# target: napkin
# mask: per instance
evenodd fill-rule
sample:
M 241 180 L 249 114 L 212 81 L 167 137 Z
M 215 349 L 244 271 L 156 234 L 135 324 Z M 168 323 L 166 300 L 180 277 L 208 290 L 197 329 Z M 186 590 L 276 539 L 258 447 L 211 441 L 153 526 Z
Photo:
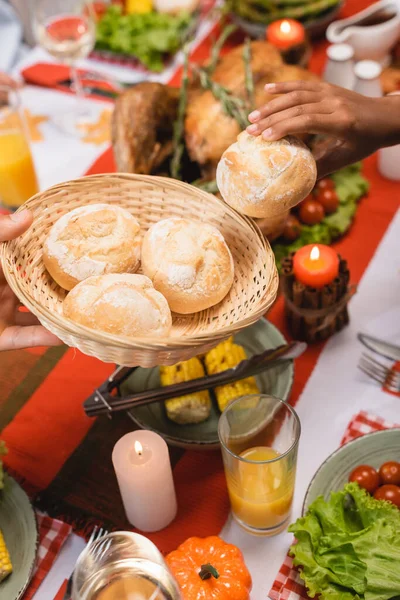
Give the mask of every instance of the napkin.
M 31 600 L 34 596 L 42 582 L 50 570 L 58 555 L 64 543 L 69 536 L 72 530 L 70 526 L 63 522 L 49 517 L 41 513 L 37 512 L 36 514 L 39 532 L 39 545 L 36 564 L 30 583 L 23 597 L 23 600 Z
M 293 565 L 292 558 L 288 555 L 282 565 L 278 573 L 268 596 L 269 600 L 309 600 L 304 584 L 297 570 Z M 389 429 L 400 426 L 399 424 L 394 424 L 365 411 L 362 411 L 351 420 L 341 441 L 341 445 L 366 434 L 380 430 Z

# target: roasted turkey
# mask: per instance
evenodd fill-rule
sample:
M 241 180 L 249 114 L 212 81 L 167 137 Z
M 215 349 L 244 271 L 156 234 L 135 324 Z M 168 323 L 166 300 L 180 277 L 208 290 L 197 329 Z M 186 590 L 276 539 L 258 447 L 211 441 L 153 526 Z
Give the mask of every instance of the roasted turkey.
M 121 171 L 148 174 L 156 174 L 172 152 L 172 138 L 173 124 L 176 118 L 180 90 L 156 83 L 146 82 L 137 85 L 121 95 L 116 102 L 112 126 L 112 138 L 117 168 Z M 191 160 L 199 165 L 203 176 L 209 179 L 214 179 L 216 166 L 222 154 L 229 145 L 235 141 L 241 130 L 236 120 L 225 114 L 222 106 L 210 91 L 202 90 L 197 79 L 193 78 L 189 91 L 185 125 L 185 137 L 186 147 Z M 301 68 L 284 64 L 280 55 L 275 47 L 264 41 L 252 41 L 251 46 L 251 61 L 255 90 L 255 105 L 260 106 L 273 98 L 264 91 L 264 85 L 271 82 L 318 79 L 315 75 Z M 242 99 L 246 100 L 245 72 L 243 58 L 243 47 L 241 44 L 220 59 L 211 78 Z
M 180 90 L 157 83 L 143 82 L 131 88 L 119 96 L 115 104 L 112 122 L 112 142 L 117 169 L 121 172 L 148 174 L 156 173 L 172 152 L 173 146 L 172 140 L 173 124 L 176 118 Z

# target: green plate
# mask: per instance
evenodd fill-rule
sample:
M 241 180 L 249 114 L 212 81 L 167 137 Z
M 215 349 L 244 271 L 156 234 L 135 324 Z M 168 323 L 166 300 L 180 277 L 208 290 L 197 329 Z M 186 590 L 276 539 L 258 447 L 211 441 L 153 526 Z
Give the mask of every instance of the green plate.
M 344 445 L 328 457 L 315 474 L 306 493 L 303 508 L 303 515 L 307 510 L 310 504 L 321 495 L 327 500 L 331 491 L 340 491 L 348 481 L 349 476 L 354 468 L 362 464 L 368 464 L 378 469 L 384 463 L 388 461 L 400 461 L 400 429 L 390 429 L 364 435 Z
M 218 422 L 220 414 L 216 402 L 213 401 L 211 413 L 208 419 L 200 424 L 180 425 L 170 421 L 167 417 L 163 403 L 157 403 L 129 410 L 128 415 L 139 427 L 157 432 L 170 444 L 179 447 L 211 450 L 219 447 L 218 432 Z M 235 341 L 243 346 L 248 356 L 254 355 L 286 343 L 286 341 L 280 332 L 264 318 L 257 323 L 242 331 L 235 336 Z M 287 401 L 293 383 L 294 367 L 292 363 L 290 364 L 280 365 L 261 374 L 256 377 L 261 393 L 270 394 Z M 158 387 L 160 386 L 159 370 L 157 367 L 152 369 L 136 369 L 121 387 L 121 395 L 126 395 Z
M 17 600 L 21 598 L 30 581 L 35 563 L 39 539 L 36 518 L 33 508 L 27 495 L 13 478 L 5 474 L 5 487 L 0 493 L 0 528 L 3 533 L 13 566 L 13 573 L 0 584 L 0 598 L 6 600 Z

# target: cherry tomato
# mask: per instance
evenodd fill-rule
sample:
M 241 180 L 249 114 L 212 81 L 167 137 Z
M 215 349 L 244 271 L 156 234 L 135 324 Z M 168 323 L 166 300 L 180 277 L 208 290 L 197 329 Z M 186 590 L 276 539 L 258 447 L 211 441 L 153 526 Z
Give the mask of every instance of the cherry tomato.
M 390 461 L 385 463 L 380 467 L 379 472 L 380 479 L 383 484 L 392 484 L 400 487 L 400 463 L 394 461 Z
M 314 201 L 313 200 L 315 199 L 313 195 L 314 194 L 309 194 L 306 198 L 294 207 L 293 207 L 292 211 L 298 214 L 300 209 L 302 205 L 310 200 Z
M 293 215 L 291 214 L 287 217 L 283 231 L 283 236 L 286 241 L 291 242 L 295 241 L 300 235 L 301 231 L 301 225 L 298 219 Z
M 372 467 L 368 465 L 360 465 L 354 469 L 350 475 L 349 480 L 351 482 L 356 482 L 361 487 L 368 491 L 370 494 L 374 494 L 378 487 L 380 482 L 378 472 Z
M 320 192 L 327 190 L 333 190 L 335 189 L 335 185 L 332 179 L 330 178 L 323 178 L 316 183 L 315 190 L 317 194 Z
M 400 508 L 400 487 L 395 485 L 383 485 L 376 490 L 374 494 L 374 498 L 378 500 L 385 500 L 390 502 Z
M 337 194 L 334 189 L 326 189 L 320 193 L 316 196 L 316 200 L 320 202 L 324 209 L 326 214 L 330 214 L 335 213 L 339 205 L 339 199 Z
M 308 225 L 313 225 L 321 222 L 325 215 L 324 209 L 321 203 L 317 202 L 319 201 L 308 199 L 310 200 L 303 201 L 300 207 L 299 212 L 299 217 L 301 222 Z

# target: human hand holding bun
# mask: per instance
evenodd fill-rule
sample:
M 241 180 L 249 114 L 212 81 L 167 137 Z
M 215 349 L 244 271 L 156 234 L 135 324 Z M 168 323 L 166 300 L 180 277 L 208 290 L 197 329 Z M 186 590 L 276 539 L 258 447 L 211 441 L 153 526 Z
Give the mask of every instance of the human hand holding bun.
M 316 166 L 315 161 L 309 149 L 298 139 L 290 136 L 276 141 L 267 141 L 260 136 L 256 137 L 244 131 L 238 137 L 236 142 L 227 149 L 222 156 L 217 168 L 217 184 L 220 192 L 226 203 L 241 213 L 254 218 L 268 218 L 285 212 L 303 200 L 312 190 L 316 181 Z
M 155 290 L 151 281 L 146 276 L 135 274 L 110 274 L 88 278 L 75 286 L 63 302 L 63 310 L 64 316 L 80 324 L 96 330 L 127 337 L 145 337 L 168 336 L 172 325 L 171 313 L 166 300 L 159 292 Z
M 221 233 L 214 227 L 203 223 L 181 218 L 169 218 L 152 225 L 144 236 L 142 250 L 142 270 L 153 282 L 155 288 L 165 296 L 172 311 L 181 314 L 190 314 L 209 308 L 220 302 L 227 294 L 232 286 L 234 274 L 234 266 L 231 253 Z
M 133 273 L 139 268 L 141 240 L 139 223 L 127 210 L 111 204 L 93 204 L 75 209 L 64 215 L 53 225 L 43 247 L 43 261 L 52 278 L 64 289 L 70 290 L 81 281 L 91 276 L 101 275 L 111 273 Z

